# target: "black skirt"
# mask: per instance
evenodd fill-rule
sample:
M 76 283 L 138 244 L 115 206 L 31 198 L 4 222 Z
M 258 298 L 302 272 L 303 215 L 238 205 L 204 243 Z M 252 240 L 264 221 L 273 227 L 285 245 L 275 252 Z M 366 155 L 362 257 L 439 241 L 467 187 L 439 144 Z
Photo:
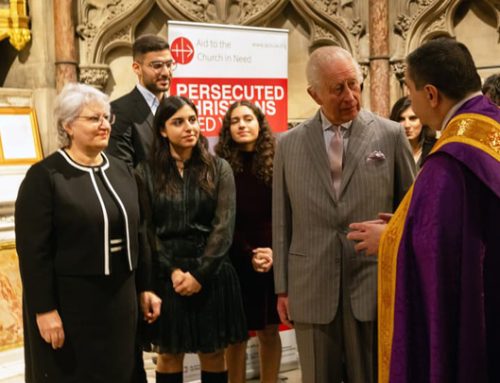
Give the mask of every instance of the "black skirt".
M 145 332 L 148 342 L 146 349 L 164 353 L 176 354 L 183 353 L 208 353 L 223 349 L 229 344 L 239 343 L 247 339 L 248 334 L 237 275 L 233 267 L 228 261 L 224 261 L 216 274 L 203 286 L 199 293 L 189 296 L 181 296 L 174 291 L 170 277 L 165 274 L 161 284 L 157 289 L 157 293 L 162 299 L 161 315 L 153 325 L 148 325 Z
M 260 273 L 255 271 L 252 266 L 250 260 L 241 256 L 232 258 L 233 267 L 235 267 L 241 286 L 241 292 L 247 323 L 249 330 L 256 331 L 265 329 L 269 325 L 276 325 L 281 324 L 277 310 L 277 296 L 274 291 L 273 268 L 266 273 Z
M 134 350 L 137 321 L 137 304 L 135 284 L 135 274 L 122 267 L 115 268 L 111 276 L 58 276 L 56 280 L 59 304 L 58 311 L 61 317 L 65 334 L 64 346 L 56 351 L 41 338 L 36 322 L 36 315 L 30 312 L 29 307 L 24 306 L 26 382 L 77 383 L 130 383 L 134 366 Z M 118 264 L 113 261 L 113 267 Z

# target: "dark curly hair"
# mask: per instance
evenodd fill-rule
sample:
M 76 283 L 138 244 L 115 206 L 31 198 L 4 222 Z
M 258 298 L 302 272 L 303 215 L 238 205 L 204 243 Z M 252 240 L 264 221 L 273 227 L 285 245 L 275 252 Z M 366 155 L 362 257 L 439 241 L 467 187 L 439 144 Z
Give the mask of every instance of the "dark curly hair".
M 155 115 L 154 124 L 154 137 L 153 148 L 150 160 L 150 166 L 153 173 L 155 189 L 156 192 L 172 192 L 180 190 L 181 185 L 176 174 L 177 170 L 175 160 L 172 156 L 170 149 L 170 144 L 168 138 L 162 136 L 161 133 L 165 126 L 166 121 L 185 105 L 190 106 L 198 117 L 198 112 L 193 102 L 187 98 L 180 96 L 170 96 L 162 100 Z M 200 187 L 212 197 L 214 194 L 215 186 L 214 182 L 215 164 L 214 158 L 208 151 L 207 139 L 200 133 L 199 138 L 193 150 L 192 155 L 189 161 L 191 169 L 196 175 Z
M 227 159 L 235 174 L 243 171 L 242 158 L 241 152 L 237 144 L 232 138 L 230 130 L 231 122 L 231 116 L 234 109 L 240 106 L 246 106 L 252 111 L 257 119 L 259 126 L 259 132 L 255 147 L 255 155 L 252 166 L 252 170 L 255 175 L 267 185 L 272 185 L 273 167 L 273 160 L 275 149 L 275 139 L 265 116 L 259 107 L 247 100 L 242 100 L 234 103 L 230 106 L 225 115 L 223 120 L 222 127 L 219 133 L 219 140 L 215 147 L 215 153 L 222 158 Z

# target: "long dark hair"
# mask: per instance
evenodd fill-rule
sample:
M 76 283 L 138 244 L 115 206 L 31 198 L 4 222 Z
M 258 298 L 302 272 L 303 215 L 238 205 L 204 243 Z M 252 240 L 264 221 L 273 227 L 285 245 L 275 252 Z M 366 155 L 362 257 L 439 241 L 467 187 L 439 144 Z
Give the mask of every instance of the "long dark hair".
M 407 109 L 411 107 L 411 100 L 407 96 L 403 96 L 395 102 L 391 110 L 390 116 L 390 120 L 394 121 L 399 123 L 402 115 Z M 422 125 L 422 129 L 419 138 L 420 145 L 425 141 L 423 140 L 431 139 L 435 139 L 435 132 L 431 128 L 426 125 Z
M 168 139 L 160 134 L 164 130 L 166 121 L 171 118 L 174 114 L 184 106 L 188 105 L 195 113 L 198 116 L 197 110 L 193 102 L 187 98 L 180 96 L 170 96 L 162 100 L 155 115 L 154 124 L 154 138 L 152 154 L 150 160 L 150 164 L 154 177 L 155 192 L 161 192 L 165 191 L 170 192 L 178 191 L 181 187 L 177 173 L 175 162 L 170 150 L 170 144 Z M 206 138 L 200 134 L 199 138 L 192 152 L 190 163 L 190 168 L 195 174 L 201 188 L 213 197 L 215 187 L 214 182 L 215 165 L 213 156 L 208 152 Z
M 232 139 L 230 130 L 231 122 L 231 115 L 234 109 L 240 106 L 246 106 L 254 113 L 259 125 L 259 132 L 255 147 L 255 155 L 252 166 L 252 170 L 255 175 L 267 185 L 271 185 L 273 173 L 273 160 L 275 148 L 275 140 L 270 127 L 264 114 L 259 107 L 247 100 L 241 100 L 232 104 L 227 111 L 224 117 L 222 127 L 219 134 L 219 141 L 215 147 L 215 151 L 217 155 L 227 160 L 235 173 L 243 172 L 242 156 L 237 143 Z

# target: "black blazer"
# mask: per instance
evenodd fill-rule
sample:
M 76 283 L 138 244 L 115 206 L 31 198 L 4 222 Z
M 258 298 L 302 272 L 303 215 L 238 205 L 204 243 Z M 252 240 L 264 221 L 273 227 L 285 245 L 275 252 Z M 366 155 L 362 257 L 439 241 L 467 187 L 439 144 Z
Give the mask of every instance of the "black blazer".
M 130 270 L 137 268 L 139 241 L 139 209 L 137 187 L 131 171 L 123 162 L 111 157 L 105 157 L 105 164 L 96 169 L 79 165 L 72 161 L 66 153 L 60 150 L 31 167 L 20 187 L 15 207 L 15 219 L 16 245 L 18 253 L 25 298 L 34 312 L 47 312 L 57 307 L 56 278 L 61 275 L 105 275 L 110 274 L 109 238 L 107 238 L 107 216 L 100 200 L 100 194 L 95 183 L 95 171 L 101 172 L 124 218 L 126 251 Z
M 116 114 L 116 120 L 112 127 L 110 141 L 106 152 L 118 158 L 123 160 L 130 166 L 134 167 L 143 160 L 148 158 L 151 151 L 154 137 L 153 122 L 154 117 L 149 106 L 136 86 L 130 93 L 119 98 L 111 103 L 112 113 Z

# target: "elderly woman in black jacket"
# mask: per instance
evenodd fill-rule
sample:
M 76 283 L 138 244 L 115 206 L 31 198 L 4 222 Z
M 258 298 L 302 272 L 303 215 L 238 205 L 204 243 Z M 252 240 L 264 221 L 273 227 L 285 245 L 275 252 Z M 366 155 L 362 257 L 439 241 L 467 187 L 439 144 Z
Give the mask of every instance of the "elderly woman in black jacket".
M 134 177 L 124 163 L 102 153 L 108 143 L 112 118 L 107 96 L 92 87 L 80 84 L 70 84 L 65 87 L 57 98 L 55 112 L 62 148 L 30 168 L 20 188 L 16 204 L 16 242 L 23 285 L 26 374 L 26 382 L 130 382 L 134 366 L 134 349 L 137 312 L 135 273 L 138 263 L 138 254 L 140 226 L 138 198 Z M 147 290 L 149 277 L 142 274 L 138 279 L 141 299 L 147 319 L 152 322 L 159 313 L 160 299 Z

